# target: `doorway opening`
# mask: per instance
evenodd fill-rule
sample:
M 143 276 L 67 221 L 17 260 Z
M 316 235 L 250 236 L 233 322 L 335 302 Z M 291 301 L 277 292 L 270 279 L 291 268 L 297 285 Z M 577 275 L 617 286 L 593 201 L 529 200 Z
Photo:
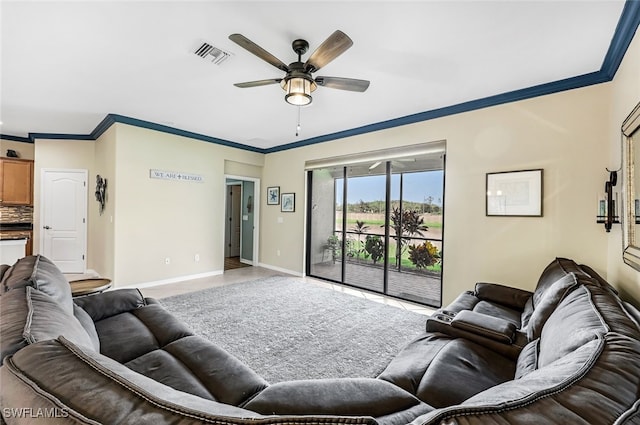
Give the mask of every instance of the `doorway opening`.
M 225 200 L 225 228 L 224 251 L 224 271 L 228 270 L 252 266 L 257 264 L 257 236 L 258 206 L 259 180 L 246 177 L 234 176 L 225 176 L 226 189 Z

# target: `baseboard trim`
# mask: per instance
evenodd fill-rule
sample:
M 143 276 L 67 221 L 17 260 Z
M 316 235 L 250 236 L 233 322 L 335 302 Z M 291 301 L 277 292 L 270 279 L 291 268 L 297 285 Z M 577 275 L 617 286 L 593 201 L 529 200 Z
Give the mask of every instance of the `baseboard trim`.
M 272 270 L 289 274 L 299 277 L 304 277 L 304 274 L 300 272 L 287 269 L 263 263 L 258 263 L 258 266 L 264 268 Z
M 118 289 L 141 288 L 146 288 L 168 284 L 209 277 L 218 276 L 223 274 L 223 270 L 216 270 L 197 274 L 181 276 L 160 280 L 122 286 L 118 286 L 111 289 Z

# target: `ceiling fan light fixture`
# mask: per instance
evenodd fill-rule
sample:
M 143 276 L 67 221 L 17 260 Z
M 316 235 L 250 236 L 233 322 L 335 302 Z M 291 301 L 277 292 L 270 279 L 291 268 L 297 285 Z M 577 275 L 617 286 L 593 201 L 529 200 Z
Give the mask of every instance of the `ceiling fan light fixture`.
M 282 81 L 282 87 L 285 91 L 285 101 L 290 104 L 296 106 L 304 106 L 310 104 L 312 101 L 311 92 L 315 90 L 317 87 L 316 83 L 312 80 L 301 77 L 290 77 L 292 78 L 287 78 Z

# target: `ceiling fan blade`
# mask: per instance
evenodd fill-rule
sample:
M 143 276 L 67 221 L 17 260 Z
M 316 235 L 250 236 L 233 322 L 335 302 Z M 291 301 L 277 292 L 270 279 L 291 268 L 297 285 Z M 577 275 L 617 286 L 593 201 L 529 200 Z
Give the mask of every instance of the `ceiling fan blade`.
M 371 83 L 367 80 L 363 80 L 347 78 L 318 76 L 315 81 L 318 85 L 330 88 L 359 92 L 365 92 Z
M 269 79 L 253 81 L 240 83 L 235 83 L 234 86 L 241 88 L 248 88 L 261 86 L 279 83 L 283 80 L 280 78 L 276 78 L 278 79 Z
M 314 72 L 320 69 L 343 53 L 353 45 L 353 41 L 344 33 L 337 29 L 333 34 L 328 37 L 312 54 L 305 63 L 305 71 L 310 72 Z
M 284 63 L 273 55 L 262 48 L 244 36 L 240 34 L 230 34 L 229 39 L 245 49 L 250 52 L 267 62 L 281 70 L 289 73 L 289 67 Z

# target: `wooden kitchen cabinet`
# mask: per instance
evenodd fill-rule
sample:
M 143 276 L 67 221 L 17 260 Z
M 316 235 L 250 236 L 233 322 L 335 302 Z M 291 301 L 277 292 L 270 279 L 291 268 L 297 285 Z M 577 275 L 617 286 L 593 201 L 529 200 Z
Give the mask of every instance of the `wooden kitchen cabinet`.
M 33 255 L 33 232 L 31 231 L 30 230 L 29 235 L 26 244 L 25 250 L 25 254 L 26 256 L 30 256 Z
M 33 205 L 33 161 L 20 159 L 8 158 L 0 158 L 0 202 L 4 205 Z

